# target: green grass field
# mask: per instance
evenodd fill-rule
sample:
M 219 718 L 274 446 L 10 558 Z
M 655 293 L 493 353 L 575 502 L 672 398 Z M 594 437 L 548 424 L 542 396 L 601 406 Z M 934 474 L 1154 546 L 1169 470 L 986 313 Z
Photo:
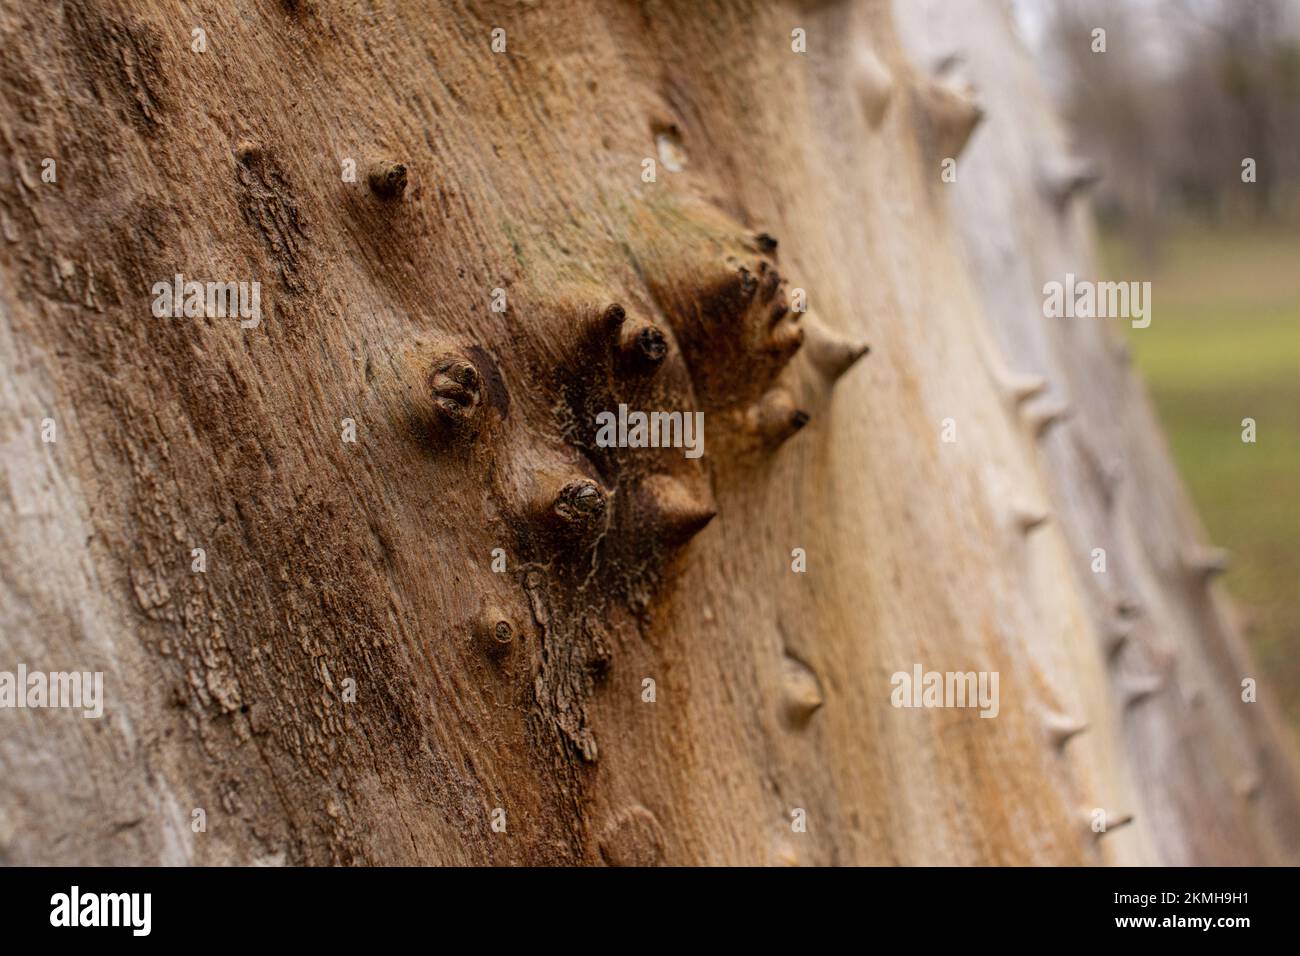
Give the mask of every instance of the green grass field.
M 1300 230 L 1237 231 L 1184 231 L 1163 242 L 1156 265 L 1143 265 L 1127 242 L 1113 236 L 1102 240 L 1103 269 L 1109 279 L 1152 280 L 1152 324 L 1148 329 L 1128 331 L 1134 360 L 1148 384 L 1178 464 L 1214 544 L 1227 548 L 1234 558 L 1225 584 L 1253 622 L 1249 637 L 1262 674 L 1258 675 L 1261 696 L 1271 690 L 1292 726 L 1300 734 Z M 1257 421 L 1257 443 L 1241 442 L 1242 418 Z

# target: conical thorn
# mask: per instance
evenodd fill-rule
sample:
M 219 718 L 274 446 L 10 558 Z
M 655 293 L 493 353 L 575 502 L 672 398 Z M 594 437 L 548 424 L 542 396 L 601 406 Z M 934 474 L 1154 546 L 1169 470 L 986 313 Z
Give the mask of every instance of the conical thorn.
M 1134 822 L 1135 817 L 1133 813 L 1129 812 L 1114 814 L 1105 811 L 1105 819 L 1103 828 L 1099 831 L 1095 828 L 1092 814 L 1086 814 L 1086 818 L 1089 828 L 1093 835 L 1094 839 L 1099 840 L 1110 832 L 1121 828 Z
M 1073 413 L 1069 403 L 1059 402 L 1037 410 L 1031 410 L 1028 419 L 1031 428 L 1035 436 L 1042 437 L 1050 428 L 1066 419 Z
M 1071 157 L 1058 161 L 1044 170 L 1040 178 L 1040 183 L 1044 193 L 1055 208 L 1059 211 L 1063 211 L 1075 197 L 1083 195 L 1099 182 L 1101 178 L 1100 172 L 1094 164 L 1086 160 Z
M 1226 571 L 1229 565 L 1229 557 L 1228 552 L 1220 548 L 1200 546 L 1193 546 L 1186 549 L 1182 555 L 1182 562 L 1187 571 L 1202 582 L 1206 582 Z
M 871 48 L 862 47 L 854 60 L 852 81 L 857 93 L 860 107 L 869 125 L 873 128 L 878 127 L 883 119 L 893 96 L 894 84 L 893 75 Z
M 823 706 L 824 700 L 819 680 L 814 673 L 806 664 L 787 654 L 783 663 L 783 700 L 785 717 L 789 725 L 797 729 L 806 726 L 814 713 Z
M 924 116 L 929 126 L 931 142 L 938 155 L 936 160 L 958 157 L 983 117 L 983 109 L 975 102 L 973 89 L 969 85 L 961 86 L 938 79 L 932 79 L 922 83 L 918 93 Z
M 1123 617 L 1116 617 L 1110 622 L 1104 638 L 1104 650 L 1107 657 L 1112 659 L 1117 656 L 1132 636 L 1132 625 L 1131 620 Z
M 870 352 L 870 346 L 864 343 L 854 343 L 833 333 L 819 322 L 810 319 L 806 324 L 805 351 L 813 365 L 825 379 L 833 384 L 857 362 Z
M 1143 607 L 1139 601 L 1134 597 L 1130 595 L 1124 594 L 1117 599 L 1115 605 L 1115 611 L 1122 618 L 1131 620 L 1143 615 Z
M 717 514 L 716 509 L 709 496 L 693 493 L 682 480 L 667 474 L 655 474 L 645 479 L 638 491 L 638 503 L 645 511 L 645 521 L 663 540 L 674 546 L 684 544 L 705 528 Z
M 810 419 L 808 413 L 797 407 L 789 390 L 779 387 L 768 391 L 757 403 L 750 408 L 747 416 L 749 429 L 766 444 L 773 447 L 778 446 L 802 429 Z
M 1042 393 L 1049 386 L 1047 381 L 1042 375 L 1009 373 L 1003 377 L 1003 387 L 1010 398 L 1018 406 Z
M 1063 714 L 1050 713 L 1045 720 L 1045 729 L 1049 740 L 1054 749 L 1060 751 L 1071 738 L 1089 729 L 1086 721 L 1078 720 Z
M 940 79 L 946 79 L 955 75 L 958 71 L 967 61 L 966 53 L 958 49 L 950 49 L 940 54 L 933 61 L 931 72 Z
M 1051 515 L 1044 509 L 1026 503 L 1022 503 L 1013 507 L 1012 515 L 1014 524 L 1023 534 L 1027 534 L 1046 523 Z
M 1128 679 L 1122 684 L 1123 694 L 1123 703 L 1126 708 L 1131 708 L 1151 698 L 1162 691 L 1166 685 L 1163 675 L 1148 675 L 1148 676 Z

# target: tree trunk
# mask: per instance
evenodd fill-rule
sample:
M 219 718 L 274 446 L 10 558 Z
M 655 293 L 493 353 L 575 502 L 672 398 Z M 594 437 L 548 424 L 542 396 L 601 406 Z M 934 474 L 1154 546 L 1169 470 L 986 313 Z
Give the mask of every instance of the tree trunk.
M 1198 532 L 1140 389 L 1101 322 L 1052 327 L 1041 316 L 1041 275 L 1087 259 L 1089 241 L 1075 212 L 1065 225 L 1025 171 L 1060 133 L 996 6 L 964 13 L 991 51 L 971 57 L 990 83 L 988 117 L 952 185 L 939 176 L 979 118 L 966 92 L 908 61 L 886 3 L 292 3 L 202 7 L 188 20 L 159 0 L 68 0 L 3 11 L 0 297 L 5 428 L 0 669 L 104 671 L 104 717 L 61 710 L 0 710 L 0 861 L 22 863 L 911 863 L 1294 862 L 1300 858 L 1293 765 L 1266 705 L 1240 703 L 1245 661 L 1225 602 L 1200 582 L 1205 563 L 1178 564 Z M 999 711 L 892 707 L 891 674 L 997 672 Z M 704 414 L 703 456 L 684 448 L 602 447 L 598 414 L 629 409 Z M 260 283 L 260 317 L 154 314 L 175 275 L 197 282 Z M 1093 546 L 1111 554 L 1105 578 L 1088 570 Z M 996 124 L 1024 123 L 1025 142 L 1005 142 Z
M 999 1 L 984 0 L 955 5 L 933 0 L 897 4 L 903 38 L 918 63 L 959 63 L 952 80 L 976 87 L 988 118 L 961 160 L 961 176 L 949 194 L 965 254 L 997 341 L 994 371 L 1037 439 L 1048 508 L 1059 521 L 1069 572 L 1082 595 L 1092 637 L 1061 635 L 1072 651 L 1071 673 L 1046 675 L 1070 713 L 1085 718 L 1095 733 L 1070 746 L 1092 747 L 1100 729 L 1125 762 L 1105 769 L 1106 786 L 1136 815 L 1138 840 L 1118 841 L 1116 860 L 1127 863 L 1205 864 L 1293 863 L 1300 855 L 1299 801 L 1291 744 L 1272 707 L 1243 702 L 1243 679 L 1267 682 L 1248 660 L 1234 610 L 1210 581 L 1223 569 L 1224 554 L 1209 546 L 1168 454 L 1145 389 L 1129 367 L 1119 319 L 1044 319 L 1043 286 L 1066 275 L 1095 276 L 1089 216 L 1079 200 L 1099 173 L 1071 155 L 1066 138 Z M 1237 416 L 1226 413 L 1216 426 L 1226 451 L 1241 438 Z M 1106 573 L 1093 572 L 1097 548 L 1105 550 Z M 1159 322 L 1159 287 L 1151 299 L 1151 323 Z M 1106 70 L 1105 57 L 1092 57 L 1089 69 Z

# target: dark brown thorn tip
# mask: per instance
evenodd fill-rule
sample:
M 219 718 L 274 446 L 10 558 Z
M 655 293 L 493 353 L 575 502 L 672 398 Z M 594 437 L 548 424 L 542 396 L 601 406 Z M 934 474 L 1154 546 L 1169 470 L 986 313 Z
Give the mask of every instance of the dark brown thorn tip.
M 617 331 L 622 325 L 626 318 L 626 312 L 623 306 L 618 303 L 613 303 L 606 308 L 603 314 L 603 320 L 608 330 Z
M 370 168 L 368 174 L 368 180 L 371 190 L 379 197 L 388 200 L 398 199 L 402 196 L 407 186 L 407 170 L 405 164 L 389 161 L 381 161 L 373 164 Z
M 481 377 L 474 365 L 460 358 L 448 357 L 435 361 L 429 375 L 428 383 L 435 411 L 442 425 L 460 430 L 471 424 L 481 403 L 482 391 Z
M 497 658 L 503 656 L 511 647 L 515 636 L 513 627 L 506 616 L 497 607 L 487 606 L 482 614 L 476 636 L 480 647 L 484 653 L 491 657 Z
M 807 412 L 797 407 L 789 391 L 783 388 L 776 388 L 765 394 L 749 412 L 749 423 L 751 431 L 767 444 L 774 447 L 782 443 L 804 428 L 811 418 Z
M 627 323 L 623 328 L 619 344 L 620 352 L 627 363 L 636 370 L 648 372 L 658 368 L 664 360 L 668 351 L 668 342 L 663 330 L 651 323 Z
M 553 502 L 552 512 L 561 522 L 571 527 L 590 527 L 603 519 L 607 505 L 607 495 L 593 480 L 584 478 L 571 481 L 563 486 Z
M 752 272 L 745 267 L 741 267 L 738 272 L 741 292 L 745 298 L 752 298 L 758 287 L 758 281 Z
M 1122 595 L 1116 600 L 1115 609 L 1117 613 L 1121 618 L 1130 620 L 1142 615 L 1142 606 L 1137 599 L 1129 595 Z
M 792 321 L 775 325 L 769 337 L 770 350 L 784 362 L 790 360 L 803 344 L 805 333 L 802 326 Z

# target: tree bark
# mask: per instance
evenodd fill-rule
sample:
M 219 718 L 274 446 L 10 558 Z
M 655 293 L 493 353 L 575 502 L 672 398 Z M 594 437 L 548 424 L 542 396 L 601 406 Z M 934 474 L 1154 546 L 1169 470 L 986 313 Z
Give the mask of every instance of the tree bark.
M 1018 65 L 1007 89 L 990 92 L 984 136 L 1027 109 L 1026 141 L 972 153 L 955 185 L 939 179 L 980 118 L 966 90 L 909 62 L 886 3 L 268 3 L 181 13 L 159 0 L 68 0 L 3 13 L 0 297 L 5 428 L 0 667 L 105 672 L 104 718 L 57 710 L 0 710 L 0 859 L 12 863 L 548 864 L 1294 862 L 1298 853 L 1293 764 L 1266 704 L 1239 703 L 1246 663 L 1225 601 L 1174 560 L 1198 532 L 1142 394 L 1100 324 L 1048 328 L 1032 282 L 1089 250 L 1081 220 L 1063 226 L 1027 178 L 1001 176 L 1006 195 L 966 199 L 1060 134 L 999 10 L 986 3 L 968 21 Z M 998 672 L 1000 713 L 891 707 L 892 673 L 925 670 Z M 705 449 L 599 447 L 595 419 L 618 408 L 704 413 Z M 262 319 L 153 316 L 155 283 L 260 281 Z M 1100 585 L 1087 569 L 1090 547 L 1109 546 L 1119 569 Z M 985 255 L 1016 260 L 1004 299 Z M 1139 611 L 1117 663 L 1112 624 Z M 1043 417 L 1059 397 L 1076 413 L 1064 424 Z M 1098 807 L 1112 826 L 1102 839 L 1089 824 Z M 1124 470 L 1122 493 L 1107 484 L 1112 459 Z
M 1123 862 L 1252 864 L 1294 861 L 1300 849 L 1293 747 L 1273 708 L 1243 701 L 1243 679 L 1268 683 L 1248 659 L 1234 609 L 1212 581 L 1224 567 L 1225 555 L 1209 545 L 1173 465 L 1145 390 L 1130 366 L 1119 320 L 1043 318 L 1043 286 L 1066 275 L 1096 276 L 1090 218 L 1081 200 L 1099 173 L 1076 158 L 1000 2 L 981 0 L 955 8 L 933 0 L 898 5 L 901 35 L 918 64 L 959 63 L 950 81 L 975 87 L 988 118 L 961 160 L 961 176 L 948 196 L 1001 358 L 993 366 L 1038 440 L 1050 511 L 1058 518 L 1072 574 L 1083 596 L 1093 638 L 1073 664 L 1070 711 L 1084 716 L 1095 731 L 1102 723 L 1128 765 L 1109 770 L 1110 784 L 1135 814 L 1141 843 L 1130 841 L 1121 848 Z M 1241 440 L 1237 419 L 1227 414 L 1217 425 L 1224 445 Z M 1107 572 L 1094 574 L 1092 557 L 1098 547 L 1106 551 Z M 1150 319 L 1159 322 L 1159 288 L 1155 288 Z M 1094 57 L 1089 69 L 1106 70 L 1103 57 Z

